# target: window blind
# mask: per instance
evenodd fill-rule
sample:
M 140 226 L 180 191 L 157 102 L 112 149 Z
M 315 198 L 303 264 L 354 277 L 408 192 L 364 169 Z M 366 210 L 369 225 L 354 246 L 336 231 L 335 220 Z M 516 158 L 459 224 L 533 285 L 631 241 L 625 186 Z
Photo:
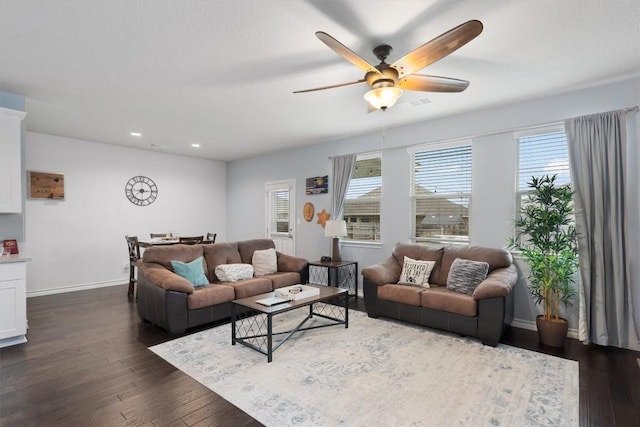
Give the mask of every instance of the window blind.
M 289 233 L 289 190 L 276 190 L 271 192 L 271 205 L 272 213 L 271 217 L 275 223 L 272 225 L 271 230 L 276 232 Z
M 461 146 L 427 151 L 417 152 L 414 155 L 414 191 L 420 190 L 430 193 L 442 193 L 446 194 L 455 193 L 471 193 L 471 166 L 472 158 L 470 145 Z
M 527 184 L 533 176 L 538 177 L 557 174 L 556 183 L 558 185 L 570 184 L 570 177 L 566 136 L 565 132 L 553 132 L 549 133 L 519 137 L 519 159 L 518 192 L 529 191 Z

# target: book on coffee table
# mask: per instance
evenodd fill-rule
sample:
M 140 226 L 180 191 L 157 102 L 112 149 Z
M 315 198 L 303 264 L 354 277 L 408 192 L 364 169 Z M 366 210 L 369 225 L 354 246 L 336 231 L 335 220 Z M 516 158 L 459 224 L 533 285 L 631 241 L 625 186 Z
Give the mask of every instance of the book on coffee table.
M 271 306 L 287 302 L 291 301 L 289 300 L 291 299 L 280 297 L 267 297 L 269 298 L 259 299 L 261 300 L 256 300 L 256 303 L 267 306 Z

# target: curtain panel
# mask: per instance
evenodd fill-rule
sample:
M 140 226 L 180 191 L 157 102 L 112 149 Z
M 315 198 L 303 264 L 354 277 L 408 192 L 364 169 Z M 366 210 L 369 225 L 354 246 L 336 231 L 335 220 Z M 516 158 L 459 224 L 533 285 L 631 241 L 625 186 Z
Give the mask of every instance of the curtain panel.
M 349 155 L 339 156 L 332 159 L 333 163 L 332 168 L 332 182 L 331 186 L 332 190 L 331 195 L 331 214 L 333 219 L 342 219 L 342 215 L 344 210 L 344 205 L 346 194 L 351 178 L 356 161 L 356 154 L 351 154 Z
M 580 318 L 579 335 L 582 341 L 621 347 L 638 346 L 638 337 L 634 326 L 630 266 L 631 255 L 628 237 L 627 199 L 626 164 L 626 109 L 570 119 L 565 122 L 572 179 L 575 194 L 576 228 L 579 240 L 581 314 Z

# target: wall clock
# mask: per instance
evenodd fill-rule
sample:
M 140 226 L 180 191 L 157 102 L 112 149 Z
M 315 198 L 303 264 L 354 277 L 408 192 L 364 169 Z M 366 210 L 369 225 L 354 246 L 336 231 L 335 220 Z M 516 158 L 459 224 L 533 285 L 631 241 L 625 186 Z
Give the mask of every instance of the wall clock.
M 146 206 L 154 202 L 157 196 L 158 192 L 157 186 L 153 180 L 145 176 L 135 176 L 128 180 L 125 186 L 125 193 L 128 199 L 134 204 L 140 206 Z

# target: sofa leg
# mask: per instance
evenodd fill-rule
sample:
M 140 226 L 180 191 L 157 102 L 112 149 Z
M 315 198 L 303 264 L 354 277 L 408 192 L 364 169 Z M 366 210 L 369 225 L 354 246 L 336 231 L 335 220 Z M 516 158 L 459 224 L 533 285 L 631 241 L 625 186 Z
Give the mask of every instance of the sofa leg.
M 481 341 L 483 345 L 485 345 L 493 347 L 497 347 L 498 342 L 497 340 L 489 339 L 482 338 Z

